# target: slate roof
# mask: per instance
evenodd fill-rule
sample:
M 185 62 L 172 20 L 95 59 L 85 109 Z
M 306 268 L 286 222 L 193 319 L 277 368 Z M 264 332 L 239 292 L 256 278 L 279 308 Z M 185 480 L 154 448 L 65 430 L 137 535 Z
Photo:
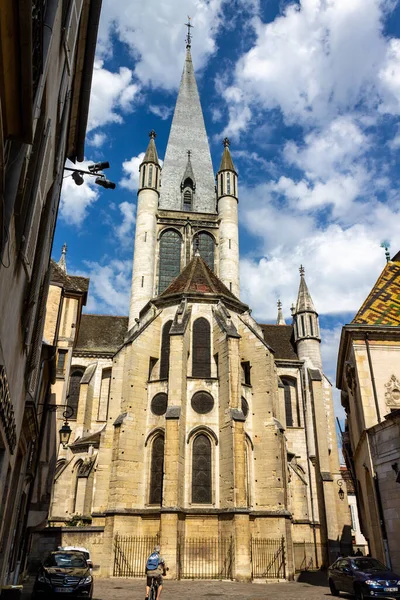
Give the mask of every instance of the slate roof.
M 267 343 L 275 352 L 274 356 L 276 359 L 299 360 L 295 348 L 293 337 L 293 325 L 259 324 L 263 332 L 264 338 Z
M 200 255 L 195 255 L 189 263 L 180 274 L 162 293 L 158 298 L 165 298 L 173 295 L 182 294 L 190 294 L 190 293 L 221 296 L 240 304 L 246 309 L 247 308 L 223 283 L 215 274 L 205 262 Z
M 89 287 L 90 279 L 85 277 L 69 275 L 52 259 L 50 265 L 51 271 L 51 276 L 50 283 L 60 284 L 63 288 L 69 291 L 74 291 L 78 292 L 87 293 Z
M 144 157 L 142 163 L 153 163 L 157 165 L 159 165 L 158 157 L 154 139 L 154 137 L 151 137 Z
M 316 313 L 316 311 L 309 291 L 307 286 L 303 272 L 301 275 L 299 288 L 297 301 L 296 306 L 296 313 L 307 312 L 312 312 Z
M 101 353 L 115 353 L 123 343 L 128 327 L 128 317 L 104 315 L 82 314 L 77 343 L 75 350 L 76 352 L 83 351 L 89 351 Z
M 219 172 L 227 170 L 232 171 L 236 173 L 236 170 L 234 166 L 230 151 L 228 146 L 226 145 L 223 152 L 221 162 L 219 169 Z
M 400 326 L 400 252 L 393 259 L 387 263 L 377 281 L 352 322 L 354 324 L 358 324 L 396 326 Z
M 71 445 L 71 447 L 76 448 L 82 446 L 94 445 L 98 447 L 100 441 L 102 430 L 103 432 L 104 426 L 102 429 L 96 432 L 83 437 L 77 438 Z

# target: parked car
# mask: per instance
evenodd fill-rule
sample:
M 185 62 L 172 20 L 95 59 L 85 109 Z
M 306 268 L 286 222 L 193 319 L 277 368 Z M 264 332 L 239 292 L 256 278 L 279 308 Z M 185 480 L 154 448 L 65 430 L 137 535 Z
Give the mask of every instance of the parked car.
M 37 574 L 33 590 L 33 598 L 37 600 L 41 597 L 60 594 L 76 598 L 92 598 L 93 592 L 93 579 L 90 568 L 85 557 L 81 552 L 58 550 L 50 554 L 41 566 Z
M 391 571 L 384 565 L 374 558 L 366 557 L 348 557 L 338 559 L 328 568 L 328 578 L 330 590 L 333 596 L 338 596 L 340 591 L 347 592 L 355 595 L 357 600 L 364 600 L 367 598 L 381 598 L 400 599 L 400 575 Z
M 88 549 L 83 547 L 69 546 L 65 546 L 63 547 L 58 547 L 59 552 L 60 551 L 70 551 L 81 552 L 84 556 L 90 568 L 93 568 L 93 563 L 91 559 L 90 553 Z

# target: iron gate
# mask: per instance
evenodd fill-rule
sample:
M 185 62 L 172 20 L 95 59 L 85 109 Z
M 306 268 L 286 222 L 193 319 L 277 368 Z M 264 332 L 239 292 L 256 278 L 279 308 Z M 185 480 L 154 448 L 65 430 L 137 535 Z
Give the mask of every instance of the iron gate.
M 251 544 L 252 575 L 254 579 L 260 578 L 273 579 L 286 579 L 285 558 L 285 542 L 284 537 L 277 539 L 269 539 L 252 537 Z
M 229 537 L 209 538 L 184 538 L 182 535 L 178 540 L 179 575 L 181 579 L 233 579 L 233 565 L 234 557 L 233 538 Z
M 148 557 L 159 542 L 159 536 L 123 536 L 116 534 L 114 541 L 114 561 L 113 576 L 118 577 L 145 577 L 146 562 Z

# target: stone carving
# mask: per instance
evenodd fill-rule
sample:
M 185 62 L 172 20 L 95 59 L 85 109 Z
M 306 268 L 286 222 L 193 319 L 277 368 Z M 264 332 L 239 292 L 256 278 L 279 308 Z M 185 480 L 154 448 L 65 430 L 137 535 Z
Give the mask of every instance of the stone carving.
M 400 407 L 400 382 L 394 374 L 390 378 L 389 382 L 385 384 L 386 391 L 385 394 L 385 400 L 388 407 Z
M 11 454 L 13 454 L 16 444 L 16 428 L 14 414 L 14 410 L 11 401 L 6 371 L 4 366 L 0 364 L 0 419 L 2 423 Z

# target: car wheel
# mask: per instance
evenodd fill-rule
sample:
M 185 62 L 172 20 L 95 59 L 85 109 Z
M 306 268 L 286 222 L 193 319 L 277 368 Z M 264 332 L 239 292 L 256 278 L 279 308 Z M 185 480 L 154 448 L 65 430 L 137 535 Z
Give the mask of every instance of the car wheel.
M 365 600 L 365 596 L 362 590 L 359 586 L 356 586 L 354 589 L 355 596 L 356 600 Z
M 339 596 L 340 592 L 337 589 L 332 579 L 329 579 L 329 584 L 331 595 L 335 596 Z

